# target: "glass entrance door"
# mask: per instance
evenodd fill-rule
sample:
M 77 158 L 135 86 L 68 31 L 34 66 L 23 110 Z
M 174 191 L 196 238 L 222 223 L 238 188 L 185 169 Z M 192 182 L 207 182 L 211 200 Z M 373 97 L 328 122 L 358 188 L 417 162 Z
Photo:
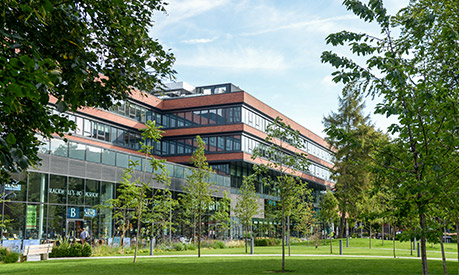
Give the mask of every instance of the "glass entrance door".
M 82 219 L 67 219 L 66 226 L 66 238 L 72 241 L 75 239 L 79 239 L 79 236 L 82 231 L 82 229 L 84 226 L 84 220 Z

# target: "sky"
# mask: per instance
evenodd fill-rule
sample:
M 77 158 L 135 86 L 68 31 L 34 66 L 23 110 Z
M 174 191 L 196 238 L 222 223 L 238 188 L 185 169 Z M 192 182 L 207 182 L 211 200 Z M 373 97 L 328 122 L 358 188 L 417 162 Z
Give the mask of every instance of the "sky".
M 166 7 L 167 13 L 156 13 L 154 17 L 154 26 L 149 33 L 176 56 L 174 68 L 177 72 L 175 81 L 183 81 L 195 86 L 200 86 L 224 83 L 232 83 L 320 136 L 324 137 L 322 118 L 338 110 L 338 97 L 341 93 L 342 85 L 333 83 L 331 74 L 334 70 L 331 65 L 321 63 L 320 56 L 323 51 L 330 50 L 350 56 L 345 48 L 336 48 L 326 45 L 325 38 L 331 33 L 347 30 L 358 32 L 367 32 L 378 35 L 378 30 L 375 26 L 361 21 L 344 7 L 341 0 L 291 0 L 287 1 L 263 0 L 243 0 L 239 1 L 221 0 L 169 0 L 170 4 Z M 377 101 L 366 98 L 366 114 L 371 114 L 372 120 L 376 127 L 384 130 L 395 120 L 373 115 L 373 109 Z M 389 13 L 393 14 L 408 3 L 408 0 L 384 0 Z

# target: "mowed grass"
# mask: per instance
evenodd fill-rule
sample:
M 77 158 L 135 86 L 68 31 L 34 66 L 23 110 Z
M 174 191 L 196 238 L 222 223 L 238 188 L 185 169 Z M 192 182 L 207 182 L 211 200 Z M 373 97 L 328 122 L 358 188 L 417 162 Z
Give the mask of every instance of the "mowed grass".
M 343 238 L 343 255 L 359 255 L 382 256 L 393 256 L 393 242 L 385 240 L 383 246 L 381 240 L 372 239 L 372 249 L 369 248 L 369 239 L 350 239 L 349 247 L 346 247 L 346 240 Z M 322 239 L 318 248 L 309 243 L 299 243 L 291 245 L 291 254 L 309 254 L 330 255 L 330 244 L 328 239 L 324 242 Z M 410 249 L 410 243 L 396 241 L 396 257 L 417 257 L 417 251 Z M 202 249 L 201 253 L 205 255 L 218 254 L 245 254 L 245 248 L 226 248 L 224 249 Z M 272 246 L 270 247 L 255 247 L 255 254 L 282 254 L 281 246 Z M 441 258 L 440 244 L 435 244 L 433 245 L 429 243 L 427 246 L 427 256 L 433 258 Z M 446 258 L 457 258 L 457 244 L 453 243 L 445 243 Z M 193 250 L 191 251 L 164 251 L 154 255 L 196 255 L 198 250 Z M 339 255 L 339 240 L 333 240 L 333 255 Z M 286 246 L 286 253 L 288 253 L 288 249 Z M 143 253 L 143 255 L 147 255 L 149 253 Z M 247 249 L 250 253 L 250 248 Z
M 12 264 L 0 264 L 0 274 L 271 274 L 281 269 L 281 261 L 280 257 L 216 257 L 149 258 L 141 258 L 134 265 L 131 258 L 113 259 L 83 259 L 35 262 Z M 419 259 L 381 259 L 330 257 L 297 257 L 293 256 L 286 259 L 286 268 L 289 274 L 415 274 L 421 274 L 421 263 Z M 428 261 L 429 274 L 443 274 L 442 261 Z M 451 274 L 457 274 L 457 262 L 448 262 L 448 268 Z

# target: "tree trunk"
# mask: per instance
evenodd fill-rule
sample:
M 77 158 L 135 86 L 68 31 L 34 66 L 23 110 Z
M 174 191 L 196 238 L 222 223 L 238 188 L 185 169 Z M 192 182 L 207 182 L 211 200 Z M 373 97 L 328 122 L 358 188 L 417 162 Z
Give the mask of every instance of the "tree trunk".
M 384 223 L 382 223 L 381 230 L 382 228 L 382 233 L 381 237 L 382 241 L 382 247 L 384 247 L 384 240 L 385 236 Z
M 248 253 L 247 246 L 248 246 L 246 233 L 248 229 L 248 225 L 246 223 L 245 230 L 244 229 L 244 225 L 242 226 L 243 230 L 243 237 L 245 241 L 245 251 L 246 255 Z
M 140 237 L 141 219 L 142 212 L 143 208 L 143 199 L 141 199 L 139 203 L 140 203 L 137 218 L 137 230 L 136 234 L 135 251 L 134 256 L 133 263 L 136 263 L 137 256 L 138 250 L 138 245 Z M 141 194 L 141 198 L 143 198 L 144 194 L 142 190 Z
M 393 254 L 394 258 L 396 258 L 396 254 L 395 243 L 395 227 L 392 228 L 393 232 L 392 238 L 393 240 Z
M 283 204 L 282 207 L 282 272 L 285 272 L 285 209 Z
M 372 233 L 371 226 L 371 222 L 369 225 L 369 249 L 371 249 L 371 237 Z
M 340 225 L 339 228 L 342 229 L 340 228 L 345 228 L 346 216 L 345 218 L 346 212 L 347 211 L 343 211 L 343 213 L 341 213 Z M 343 238 L 343 231 L 344 230 L 339 230 L 338 234 L 338 238 Z
M 332 251 L 332 234 L 331 233 L 329 234 L 330 238 L 330 254 L 334 253 Z
M 446 256 L 445 258 L 445 254 L 443 238 L 444 237 L 443 233 L 440 239 L 441 251 L 442 255 L 442 259 L 444 274 L 447 275 Z
M 413 253 L 413 240 L 410 239 L 410 254 L 412 257 Z
M 421 212 L 419 215 L 420 221 L 420 226 L 422 231 L 421 238 L 421 253 L 422 267 L 423 275 L 427 275 L 428 273 L 427 259 L 426 252 L 426 232 L 425 234 L 426 226 L 426 221 L 425 214 Z
M 198 257 L 200 257 L 201 240 L 201 213 L 199 213 L 199 215 L 198 222 L 199 220 L 198 229 Z
M 457 240 L 458 256 L 457 255 L 458 259 L 458 275 L 459 273 L 459 222 L 458 220 L 455 224 L 456 226 L 456 230 L 457 236 L 456 234 Z
M 363 221 L 360 226 L 361 231 L 360 229 L 361 232 L 360 233 L 360 238 L 363 238 L 363 228 L 364 226 Z
M 288 255 L 291 256 L 291 246 L 290 239 L 291 235 L 290 222 L 290 216 L 288 216 L 287 219 L 287 237 L 286 241 L 287 239 L 288 249 Z

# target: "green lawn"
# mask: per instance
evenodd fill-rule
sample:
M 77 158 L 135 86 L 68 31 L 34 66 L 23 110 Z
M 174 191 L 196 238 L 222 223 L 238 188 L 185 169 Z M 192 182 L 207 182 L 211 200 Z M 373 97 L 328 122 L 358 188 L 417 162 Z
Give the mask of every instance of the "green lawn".
M 47 261 L 0 265 L 0 274 L 268 274 L 280 269 L 280 257 L 188 257 L 184 258 L 140 258 L 138 264 L 133 264 L 131 259 L 94 259 Z M 421 274 L 421 265 L 419 259 L 380 259 L 324 257 L 288 257 L 286 261 L 286 270 L 292 271 L 287 274 L 417 274 Z M 429 274 L 443 274 L 441 261 L 429 261 Z M 449 274 L 457 274 L 457 263 L 448 261 Z
M 268 274 L 281 269 L 281 257 L 243 257 L 235 255 L 223 257 L 219 256 L 198 258 L 194 257 L 166 258 L 140 258 L 137 264 L 132 264 L 132 258 L 110 259 L 90 259 L 58 260 L 11 264 L 0 264 L 0 274 L 154 274 Z M 293 256 L 286 259 L 286 269 L 292 271 L 287 274 L 421 274 L 421 261 L 413 250 L 413 259 L 373 258 L 348 258 L 336 256 L 316 257 Z M 372 250 L 368 246 L 368 239 L 351 239 L 349 248 L 345 247 L 346 243 L 343 239 L 344 255 L 355 255 L 392 256 L 392 242 L 385 241 L 383 247 L 380 240 L 372 240 Z M 324 245 L 322 241 L 318 249 L 304 243 L 291 245 L 291 254 L 316 254 L 329 255 L 329 242 Z M 244 248 L 227 248 L 223 249 L 202 249 L 202 255 L 229 254 L 244 254 Z M 396 242 L 397 257 L 410 257 L 410 243 Z M 442 262 L 438 260 L 432 260 L 428 262 L 429 274 L 443 274 Z M 256 254 L 281 254 L 281 246 L 273 247 L 255 247 Z M 441 257 L 439 244 L 432 247 L 429 243 L 428 248 L 428 257 L 437 258 Z M 156 253 L 155 255 L 197 255 L 197 250 L 192 251 L 176 251 Z M 457 244 L 446 244 L 447 258 L 457 258 Z M 456 261 L 447 261 L 449 274 L 458 274 L 458 266 Z M 339 254 L 338 240 L 334 240 L 334 256 Z
M 392 241 L 384 241 L 384 247 L 382 244 L 381 240 L 372 240 L 372 249 L 369 248 L 369 239 L 350 239 L 350 243 L 349 247 L 346 247 L 346 240 L 343 238 L 343 255 L 361 255 L 384 256 L 393 256 Z M 330 255 L 330 250 L 329 241 L 327 240 L 325 246 L 322 241 L 317 249 L 312 245 L 304 243 L 293 244 L 291 247 L 291 254 L 313 254 Z M 400 242 L 396 241 L 396 257 L 417 257 L 417 251 L 410 251 L 410 242 Z M 223 249 L 203 249 L 201 254 L 243 254 L 246 250 L 243 248 L 227 248 Z M 273 246 L 271 247 L 255 247 L 255 254 L 281 254 L 281 246 Z M 440 258 L 441 256 L 440 245 L 438 244 L 432 245 L 428 243 L 427 250 L 427 257 Z M 446 258 L 457 258 L 457 246 L 454 242 L 445 244 Z M 198 252 L 196 251 L 166 251 L 159 253 L 154 254 L 156 255 L 194 255 Z M 339 240 L 333 240 L 333 255 L 339 255 Z M 286 253 L 288 251 L 286 247 Z M 145 252 L 143 255 L 147 255 Z

